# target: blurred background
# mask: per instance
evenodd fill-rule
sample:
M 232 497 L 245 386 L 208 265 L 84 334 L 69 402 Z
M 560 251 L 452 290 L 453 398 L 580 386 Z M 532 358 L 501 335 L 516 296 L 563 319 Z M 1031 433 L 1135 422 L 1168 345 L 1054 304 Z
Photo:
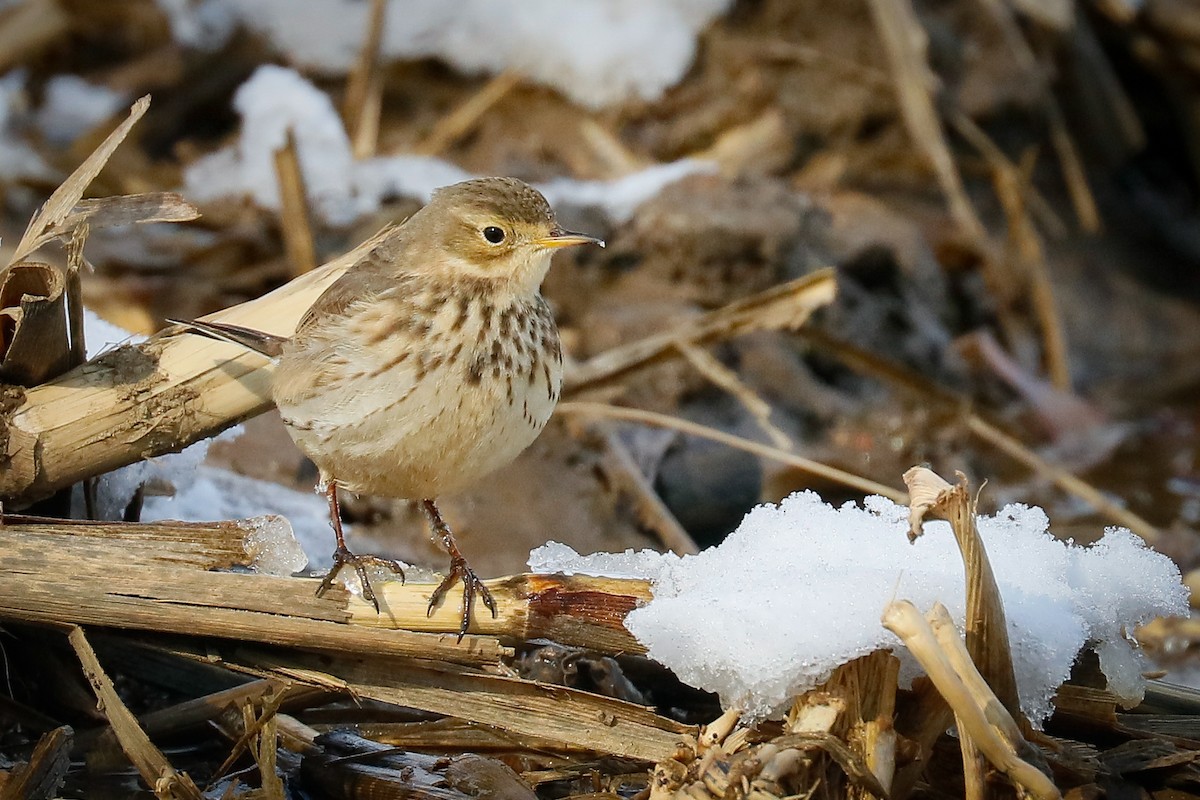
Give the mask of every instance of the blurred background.
M 839 295 L 798 333 L 769 327 L 691 347 L 572 396 L 650 411 L 820 461 L 892 488 L 914 463 L 984 481 L 983 512 L 1015 501 L 1044 507 L 1056 535 L 1090 542 L 1109 524 L 1128 525 L 1191 573 L 1200 560 L 1195 532 L 1200 522 L 1200 216 L 1200 3 L 1183 0 L 465 0 L 461 2 L 336 0 L 12 0 L 0 3 L 0 235 L 11 248 L 40 204 L 147 92 L 153 104 L 88 192 L 94 196 L 175 190 L 202 210 L 197 221 L 95 230 L 87 241 L 83 299 L 96 317 L 122 330 L 89 323 L 90 351 L 263 294 L 415 211 L 435 187 L 476 175 L 513 175 L 541 186 L 568 227 L 604 237 L 610 246 L 561 254 L 545 285 L 570 357 L 578 364 L 828 266 L 835 269 Z M 836 504 L 864 493 L 787 463 L 673 429 L 562 413 L 516 465 L 442 506 L 474 568 L 488 576 L 521 571 L 530 548 L 555 538 L 582 551 L 708 546 L 733 529 L 750 506 L 809 488 Z M 317 560 L 332 549 L 322 502 L 309 491 L 315 476 L 271 413 L 208 448 L 138 474 L 146 517 L 194 517 L 286 512 Z M 404 502 L 361 497 L 344 508 L 358 540 L 419 564 L 443 566 L 418 517 Z

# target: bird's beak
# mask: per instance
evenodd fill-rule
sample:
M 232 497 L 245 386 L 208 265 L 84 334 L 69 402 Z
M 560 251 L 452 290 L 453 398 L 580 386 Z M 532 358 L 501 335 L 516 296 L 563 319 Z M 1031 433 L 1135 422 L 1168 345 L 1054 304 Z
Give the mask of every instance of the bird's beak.
M 603 240 L 583 234 L 566 231 L 557 227 L 549 236 L 535 240 L 535 244 L 543 248 L 552 249 L 588 244 L 596 244 L 603 248 L 606 244 Z

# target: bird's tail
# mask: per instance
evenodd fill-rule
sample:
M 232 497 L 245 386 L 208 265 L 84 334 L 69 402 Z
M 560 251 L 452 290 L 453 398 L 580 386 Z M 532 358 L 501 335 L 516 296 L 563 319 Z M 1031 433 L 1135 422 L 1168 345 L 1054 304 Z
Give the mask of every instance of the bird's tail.
M 168 322 L 184 326 L 194 333 L 240 345 L 270 358 L 276 358 L 281 354 L 282 346 L 287 338 L 265 332 L 230 324 L 195 320 L 191 321 L 168 319 Z

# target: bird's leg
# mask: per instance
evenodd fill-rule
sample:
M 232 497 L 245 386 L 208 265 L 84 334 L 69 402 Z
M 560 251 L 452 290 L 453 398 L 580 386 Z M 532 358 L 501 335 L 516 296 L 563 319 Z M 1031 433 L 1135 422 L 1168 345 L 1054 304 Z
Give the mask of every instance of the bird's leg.
M 398 562 L 375 555 L 360 555 L 352 553 L 346 546 L 341 521 L 336 481 L 322 477 L 324 492 L 329 505 L 330 523 L 336 537 L 336 548 L 332 557 L 333 563 L 315 593 L 320 598 L 332 585 L 337 575 L 345 565 L 349 564 L 353 567 L 360 581 L 363 597 L 373 604 L 377 613 L 381 612 L 379 603 L 366 573 L 365 565 L 369 563 L 388 569 L 398 574 L 404 580 L 404 571 Z
M 443 519 L 434 501 L 425 498 L 420 504 L 431 525 L 435 539 L 439 539 L 451 558 L 449 573 L 432 593 L 427 610 L 427 615 L 432 614 L 433 610 L 448 590 L 460 578 L 463 584 L 462 614 L 459 635 L 460 641 L 468 630 L 476 593 L 481 597 L 486 607 L 491 611 L 493 618 L 497 617 L 497 608 L 491 593 L 475 574 L 458 548 L 452 532 Z

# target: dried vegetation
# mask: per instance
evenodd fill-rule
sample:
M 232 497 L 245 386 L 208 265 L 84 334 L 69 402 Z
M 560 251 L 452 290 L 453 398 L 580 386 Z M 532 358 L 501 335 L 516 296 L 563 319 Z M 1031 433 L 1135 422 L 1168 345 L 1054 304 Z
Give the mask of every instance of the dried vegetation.
M 589 113 L 511 73 L 470 79 L 433 62 L 381 63 L 379 1 L 351 75 L 324 86 L 338 99 L 357 157 L 383 152 L 441 155 L 476 173 L 605 180 L 688 155 L 715 161 L 719 171 L 672 184 L 620 225 L 591 208 L 562 210 L 611 245 L 558 265 L 547 283 L 572 361 L 558 421 L 510 470 L 445 506 L 475 564 L 494 574 L 519 573 L 529 548 L 553 537 L 588 551 L 653 545 L 688 553 L 728 532 L 751 503 L 814 487 L 833 501 L 874 493 L 914 502 L 914 536 L 927 514 L 951 520 L 967 567 L 970 622 L 962 640 L 940 611 L 895 602 L 883 617 L 931 676 L 901 691 L 894 657 L 879 652 L 841 667 L 821 689 L 797 698 L 785 721 L 738 727 L 738 714 L 651 664 L 620 622 L 651 590 L 644 582 L 518 575 L 488 582 L 503 612 L 457 643 L 454 599 L 426 618 L 426 584 L 384 585 L 382 615 L 345 590 L 313 597 L 314 579 L 256 574 L 243 523 L 136 523 L 137 498 L 117 521 L 70 519 L 74 492 L 93 516 L 98 475 L 181 448 L 268 408 L 269 364 L 227 345 L 162 329 L 163 319 L 206 315 L 284 334 L 369 237 L 415 207 L 402 198 L 348 230 L 325 226 L 309 212 L 294 139 L 275 154 L 283 210 L 276 215 L 234 198 L 197 208 L 175 193 L 185 165 L 236 131 L 229 97 L 258 64 L 276 59 L 270 43 L 243 32 L 209 55 L 175 44 L 156 4 L 35 0 L 0 10 L 0 69 L 26 66 L 34 96 L 54 73 L 73 72 L 143 100 L 64 151 L 42 141 L 37 151 L 62 177 L 0 183 L 0 499 L 0 612 L 4 691 L 0 696 L 0 797 L 310 797 L 699 798 L 868 797 L 1192 797 L 1200 790 L 1200 698 L 1158 683 L 1138 710 L 1121 710 L 1085 654 L 1045 733 L 1030 729 L 1017 707 L 1002 605 L 974 530 L 975 494 L 926 470 L 903 471 L 914 462 L 990 478 L 982 503 L 1018 500 L 1045 506 L 1058 532 L 1092 539 L 1104 524 L 1122 524 L 1173 557 L 1197 584 L 1200 303 L 1200 162 L 1195 151 L 1200 11 L 1174 0 L 741 1 L 703 35 L 691 73 L 662 100 Z M 268 413 L 209 459 L 298 487 L 312 480 Z M 347 509 L 357 526 L 411 562 L 435 561 L 416 516 L 400 504 L 366 497 Z M 1184 668 L 1200 630 L 1193 621 L 1158 621 L 1138 633 L 1165 665 Z M 83 305 L 150 339 L 84 362 Z

